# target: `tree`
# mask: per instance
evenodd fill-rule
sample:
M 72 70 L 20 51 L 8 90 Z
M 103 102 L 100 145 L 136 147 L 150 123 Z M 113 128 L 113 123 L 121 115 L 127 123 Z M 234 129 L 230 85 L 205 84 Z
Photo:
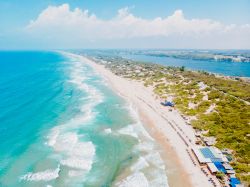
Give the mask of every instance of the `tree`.
M 220 171 L 216 173 L 216 177 L 222 179 L 223 179 L 223 178 L 225 174 L 222 172 Z
M 185 71 L 185 66 L 181 66 L 180 69 L 180 71 L 183 71 L 181 72 Z

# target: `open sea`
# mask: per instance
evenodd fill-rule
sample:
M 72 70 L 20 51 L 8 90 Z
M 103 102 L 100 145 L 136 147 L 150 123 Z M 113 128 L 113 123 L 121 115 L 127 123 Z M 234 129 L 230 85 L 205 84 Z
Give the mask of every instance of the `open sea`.
M 1 51 L 0 56 L 0 187 L 27 187 L 31 186 L 42 187 L 79 187 L 105 187 L 114 186 L 127 187 L 168 186 L 165 168 L 160 156 L 157 146 L 154 141 L 143 128 L 141 123 L 133 106 L 111 90 L 105 80 L 90 67 L 76 58 L 71 58 L 58 52 L 42 51 Z

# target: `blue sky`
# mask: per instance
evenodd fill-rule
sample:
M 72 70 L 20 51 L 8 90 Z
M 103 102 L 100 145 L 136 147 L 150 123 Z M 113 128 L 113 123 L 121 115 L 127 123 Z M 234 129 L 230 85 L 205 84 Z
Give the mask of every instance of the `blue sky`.
M 159 17 L 163 19 L 173 15 L 176 10 L 181 10 L 186 22 L 195 19 L 204 20 L 208 19 L 221 24 L 226 28 L 233 24 L 238 27 L 250 24 L 250 0 L 211 0 L 207 1 L 195 0 L 143 0 L 109 0 L 105 1 L 89 0 L 38 0 L 34 1 L 22 0 L 5 0 L 0 2 L 0 48 L 4 49 L 13 48 L 50 48 L 60 48 L 58 47 L 66 48 L 67 41 L 53 45 L 43 37 L 51 34 L 50 39 L 52 41 L 54 37 L 53 33 L 57 32 L 56 27 L 53 31 L 40 33 L 32 27 L 32 31 L 26 32 L 26 27 L 29 26 L 31 20 L 35 21 L 40 14 L 50 6 L 59 7 L 66 3 L 69 7 L 69 10 L 73 12 L 76 7 L 82 10 L 89 10 L 89 14 L 94 14 L 100 20 L 104 20 L 108 21 L 116 18 L 118 10 L 127 7 L 127 12 L 135 17 L 139 23 L 140 18 L 146 21 L 149 21 Z M 120 48 L 133 46 L 138 47 L 152 47 L 148 44 L 153 43 L 154 47 L 158 47 L 157 42 L 163 38 L 168 42 L 178 43 L 187 42 L 179 45 L 173 44 L 173 48 L 186 47 L 192 48 L 192 46 L 186 43 L 193 41 L 188 39 L 187 35 L 194 35 L 188 30 L 184 38 L 181 32 L 182 42 L 178 36 L 179 30 L 165 34 L 162 32 L 145 35 L 143 39 L 139 36 L 130 34 L 131 30 L 129 30 L 123 36 L 111 37 L 117 33 L 107 32 L 110 35 L 109 40 L 97 33 L 97 40 L 92 36 L 78 39 L 83 41 L 83 45 L 71 43 L 68 47 L 72 48 L 85 47 L 101 48 L 118 47 Z M 72 30 L 61 36 L 63 38 L 55 38 L 55 42 L 63 40 L 76 32 Z M 193 48 L 212 48 L 212 44 L 201 46 L 195 38 L 197 44 Z M 173 21 L 166 20 L 166 28 L 170 28 Z M 133 38 L 136 42 L 143 40 L 143 44 L 138 46 L 132 42 Z M 159 42 L 159 47 L 171 48 L 171 44 L 165 45 Z M 85 27 L 80 27 L 87 36 L 86 31 L 90 29 Z M 238 43 L 239 48 L 249 48 L 245 44 L 241 46 Z M 231 36 L 239 36 L 242 34 L 235 35 L 235 32 L 226 38 L 227 40 Z M 202 29 L 198 31 L 194 31 L 195 35 L 198 32 L 207 32 Z M 39 28 L 46 30 L 45 26 L 39 25 Z M 247 35 L 248 30 L 245 29 L 243 35 Z M 112 45 L 104 45 L 108 40 Z M 215 46 L 214 48 L 225 48 L 222 46 Z M 210 29 L 212 34 L 216 31 Z M 71 27 L 79 27 L 75 24 Z M 242 38 L 243 41 L 250 38 Z M 98 25 L 94 27 L 98 30 Z M 207 39 L 212 39 L 210 35 Z M 118 30 L 123 28 L 115 28 Z M 219 37 L 217 33 L 215 37 Z M 157 30 L 160 28 L 156 26 Z M 234 42 L 232 40 L 231 46 Z

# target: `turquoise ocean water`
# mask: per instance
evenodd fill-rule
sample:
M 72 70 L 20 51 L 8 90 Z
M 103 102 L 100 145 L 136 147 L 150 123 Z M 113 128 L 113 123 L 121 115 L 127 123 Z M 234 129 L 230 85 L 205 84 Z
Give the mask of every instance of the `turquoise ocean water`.
M 132 105 L 126 102 L 111 90 L 105 81 L 90 67 L 78 59 L 63 55 L 57 52 L 41 51 L 1 51 L 0 56 L 0 186 L 8 187 L 31 186 L 42 187 L 69 186 L 104 187 L 113 186 L 129 187 L 138 186 L 168 186 L 164 167 L 154 141 L 143 128 Z

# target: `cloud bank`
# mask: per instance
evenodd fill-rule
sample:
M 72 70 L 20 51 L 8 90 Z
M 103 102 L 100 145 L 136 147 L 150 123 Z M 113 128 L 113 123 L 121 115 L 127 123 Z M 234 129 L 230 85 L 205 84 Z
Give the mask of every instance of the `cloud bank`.
M 215 20 L 207 19 L 186 19 L 182 10 L 177 10 L 171 15 L 163 18 L 159 17 L 152 19 L 145 19 L 132 15 L 127 7 L 122 9 L 118 10 L 117 15 L 110 19 L 106 20 L 98 18 L 95 14 L 90 14 L 88 10 L 82 10 L 78 8 L 71 10 L 69 4 L 64 4 L 59 6 L 50 6 L 42 11 L 36 19 L 31 21 L 25 28 L 25 32 L 34 38 L 41 39 L 48 44 L 52 45 L 51 41 L 53 41 L 53 46 L 58 47 L 61 45 L 64 47 L 83 47 L 138 47 L 153 48 L 157 47 L 176 48 L 250 48 L 250 24 L 240 25 L 226 25 Z

